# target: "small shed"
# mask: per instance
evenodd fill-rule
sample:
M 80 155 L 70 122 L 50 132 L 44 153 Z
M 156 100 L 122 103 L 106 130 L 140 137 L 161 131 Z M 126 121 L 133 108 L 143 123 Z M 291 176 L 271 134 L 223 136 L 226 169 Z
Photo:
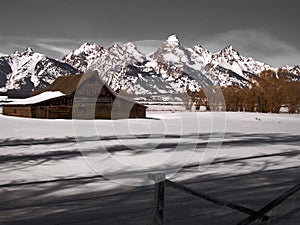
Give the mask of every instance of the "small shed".
M 3 105 L 3 115 L 35 118 L 58 119 L 110 119 L 133 118 L 146 118 L 146 106 L 137 103 L 132 100 L 119 95 L 110 88 L 99 76 L 97 72 L 93 71 L 90 71 L 84 74 L 64 76 L 59 77 L 51 84 L 47 87 L 33 92 L 31 97 L 8 103 Z

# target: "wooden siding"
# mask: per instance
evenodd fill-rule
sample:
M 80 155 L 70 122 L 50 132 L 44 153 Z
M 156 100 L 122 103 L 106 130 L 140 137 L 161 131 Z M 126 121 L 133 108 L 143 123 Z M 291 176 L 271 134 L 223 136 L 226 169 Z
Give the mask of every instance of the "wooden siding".
M 125 102 L 121 104 L 126 107 L 119 106 L 119 108 L 115 107 L 112 111 L 112 103 L 108 102 L 99 102 L 95 103 L 87 103 L 77 104 L 73 106 L 62 106 L 44 105 L 21 106 L 17 105 L 7 106 L 3 106 L 3 114 L 12 116 L 51 119 L 108 119 L 138 118 L 146 118 L 146 111 L 145 107 L 138 104 L 129 105 L 130 109 L 123 104 L 127 104 Z
M 21 117 L 29 117 L 27 118 L 31 117 L 31 110 L 30 106 L 15 106 L 11 105 L 13 106 L 3 106 L 3 114 L 5 115 Z
M 65 119 L 71 119 L 72 117 L 72 107 L 66 106 L 54 106 L 56 107 L 51 106 L 49 107 L 48 108 L 48 119 L 58 119 L 56 118 Z

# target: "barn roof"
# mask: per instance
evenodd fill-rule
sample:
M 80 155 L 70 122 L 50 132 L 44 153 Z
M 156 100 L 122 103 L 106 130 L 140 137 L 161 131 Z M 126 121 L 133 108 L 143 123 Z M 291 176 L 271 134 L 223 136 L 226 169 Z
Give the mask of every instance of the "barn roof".
M 107 88 L 111 93 L 112 95 L 116 95 L 114 91 L 101 79 L 96 71 L 89 71 L 83 74 L 75 75 L 59 76 L 54 82 L 45 88 L 32 92 L 31 96 L 34 96 L 46 91 L 59 91 L 65 94 L 66 95 L 70 95 L 75 93 L 79 85 L 81 84 L 88 79 L 89 79 L 94 76 L 98 79 L 101 84 Z
M 51 84 L 48 87 L 32 92 L 31 97 L 24 99 L 19 100 L 4 104 L 2 105 L 27 105 L 34 104 L 55 98 L 75 94 L 77 88 L 87 80 L 93 77 L 95 77 L 100 84 L 104 87 L 114 96 L 120 98 L 118 99 L 123 99 L 129 102 L 132 102 L 145 108 L 147 107 L 123 96 L 118 95 L 101 79 L 96 71 L 88 71 L 87 73 L 76 75 L 60 76 Z
M 59 91 L 46 91 L 31 97 L 23 99 L 18 99 L 18 100 L 2 104 L 5 105 L 26 105 L 35 104 L 44 101 L 59 97 L 64 96 L 65 94 Z

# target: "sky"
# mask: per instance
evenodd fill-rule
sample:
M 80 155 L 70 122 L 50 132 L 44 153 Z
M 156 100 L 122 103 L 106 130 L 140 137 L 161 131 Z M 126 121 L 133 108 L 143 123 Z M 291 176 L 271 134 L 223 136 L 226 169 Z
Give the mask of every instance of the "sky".
M 141 43 L 145 40 L 151 40 L 154 45 L 160 43 L 153 40 L 164 41 L 169 35 L 176 34 L 184 47 L 191 47 L 195 44 L 199 44 L 211 51 L 218 51 L 230 44 L 244 56 L 250 56 L 275 66 L 300 65 L 300 21 L 298 13 L 300 2 L 295 0 L 169 0 L 50 0 L 8 0 L 10 1 L 0 0 L 1 4 L 0 11 L 1 30 L 0 37 L 0 54 L 9 54 L 17 50 L 21 51 L 30 46 L 36 51 L 58 59 L 85 42 L 97 43 L 107 48 L 114 43 L 136 42 Z

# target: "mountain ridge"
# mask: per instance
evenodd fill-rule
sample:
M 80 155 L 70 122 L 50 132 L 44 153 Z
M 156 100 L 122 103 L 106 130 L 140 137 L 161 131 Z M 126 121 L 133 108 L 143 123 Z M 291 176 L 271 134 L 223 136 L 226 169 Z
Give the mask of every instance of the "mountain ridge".
M 54 59 L 48 57 L 42 54 L 34 52 L 32 48 L 28 47 L 24 52 L 19 52 L 17 51 L 12 54 L 0 57 L 0 94 L 9 96 L 10 97 L 28 97 L 33 90 L 42 88 L 47 86 L 55 80 L 58 76 L 65 75 L 76 74 L 80 72 L 70 65 Z
M 108 48 L 106 48 L 94 43 L 85 43 L 72 51 L 60 60 L 56 60 L 39 53 L 34 52 L 30 47 L 23 52 L 16 52 L 10 55 L 0 56 L 0 93 L 12 96 L 19 94 L 10 94 L 25 92 L 24 97 L 29 94 L 31 90 L 45 87 L 55 80 L 58 76 L 82 73 L 88 70 L 97 70 L 102 77 L 114 90 L 118 91 L 122 90 L 135 95 L 146 95 L 151 96 L 155 95 L 172 94 L 183 92 L 188 89 L 192 91 L 196 91 L 203 86 L 208 85 L 213 85 L 228 86 L 233 85 L 242 87 L 248 84 L 250 79 L 265 70 L 273 70 L 284 69 L 293 74 L 296 80 L 300 80 L 300 66 L 285 66 L 278 68 L 256 60 L 251 57 L 244 57 L 232 46 L 227 46 L 219 51 L 212 52 L 198 44 L 188 48 L 181 45 L 180 41 L 176 35 L 171 35 L 164 41 L 160 47 L 150 54 L 146 55 L 141 52 L 133 43 L 129 42 L 122 45 L 115 44 Z

